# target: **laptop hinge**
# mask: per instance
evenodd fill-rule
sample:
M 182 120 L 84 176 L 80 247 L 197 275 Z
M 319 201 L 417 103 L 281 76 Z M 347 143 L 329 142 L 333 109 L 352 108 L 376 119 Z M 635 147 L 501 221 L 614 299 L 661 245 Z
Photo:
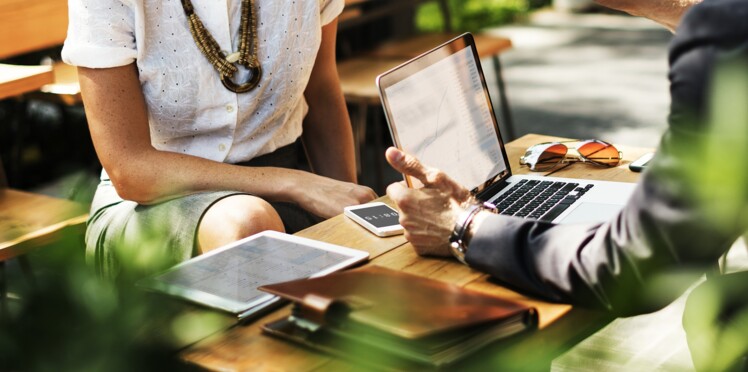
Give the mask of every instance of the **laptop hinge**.
M 477 193 L 476 196 L 479 200 L 485 201 L 491 198 L 496 195 L 504 189 L 510 185 L 506 180 L 508 178 L 504 178 L 495 182 L 490 185 L 485 189 Z

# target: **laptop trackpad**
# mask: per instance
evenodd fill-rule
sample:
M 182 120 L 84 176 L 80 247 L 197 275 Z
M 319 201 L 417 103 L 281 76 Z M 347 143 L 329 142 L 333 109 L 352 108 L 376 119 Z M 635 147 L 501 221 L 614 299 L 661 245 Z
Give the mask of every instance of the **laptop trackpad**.
M 598 203 L 586 202 L 582 202 L 567 215 L 562 219 L 556 222 L 565 224 L 570 223 L 584 223 L 603 222 L 611 219 L 619 213 L 623 206 L 622 205 Z

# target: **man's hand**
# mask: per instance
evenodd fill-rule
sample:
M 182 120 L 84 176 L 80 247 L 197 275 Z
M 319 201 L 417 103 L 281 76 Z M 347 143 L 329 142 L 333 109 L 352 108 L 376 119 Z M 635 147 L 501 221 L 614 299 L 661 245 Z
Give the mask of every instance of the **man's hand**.
M 440 170 L 424 166 L 414 157 L 392 147 L 386 151 L 386 159 L 394 169 L 404 174 L 414 177 L 423 183 L 424 187 L 419 189 L 409 189 L 402 182 L 391 184 L 387 189 L 387 195 L 396 203 L 400 210 L 400 223 L 405 231 L 405 238 L 412 243 L 418 255 L 450 256 L 449 243 L 449 237 L 459 214 L 463 209 L 460 205 L 470 198 L 470 192 Z
M 599 4 L 614 9 L 626 12 L 633 15 L 648 18 L 663 25 L 672 31 L 675 31 L 683 14 L 693 5 L 700 3 L 703 0 L 594 0 Z

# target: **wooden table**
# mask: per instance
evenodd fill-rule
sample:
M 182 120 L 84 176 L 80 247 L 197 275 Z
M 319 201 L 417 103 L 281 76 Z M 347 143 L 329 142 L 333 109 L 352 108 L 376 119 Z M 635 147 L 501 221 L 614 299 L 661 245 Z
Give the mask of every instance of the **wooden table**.
M 68 21 L 68 6 L 66 0 L 0 0 L 0 59 L 3 59 L 63 44 L 66 37 Z
M 555 304 L 524 296 L 491 282 L 488 276 L 460 264 L 452 259 L 418 257 L 402 236 L 379 238 L 369 233 L 344 216 L 340 215 L 302 231 L 296 235 L 364 250 L 370 253 L 372 264 L 452 283 L 475 290 L 512 299 L 536 307 L 539 313 L 539 330 L 491 345 L 455 367 L 473 369 L 547 369 L 552 359 L 602 326 L 609 320 L 603 314 L 562 304 Z M 181 353 L 182 358 L 188 362 L 210 370 L 271 370 L 275 371 L 354 370 L 359 366 L 279 340 L 261 334 L 260 325 L 289 315 L 288 306 L 247 325 L 239 325 L 194 344 Z M 603 169 L 586 164 L 574 164 L 554 173 L 554 176 L 630 182 L 636 182 L 639 175 L 628 170 L 629 163 L 651 149 L 618 146 L 623 152 L 625 161 L 616 168 Z M 531 144 L 566 139 L 530 134 L 508 143 L 506 147 L 513 172 L 517 174 L 526 174 L 530 171 L 518 165 L 518 159 Z
M 51 66 L 27 66 L 0 64 L 0 100 L 3 99 L 20 95 L 38 90 L 43 86 L 54 82 L 54 75 Z
M 8 188 L 3 167 L 2 159 L 0 159 L 0 316 L 4 316 L 6 291 L 4 272 L 4 261 L 21 256 L 32 249 L 58 240 L 62 230 L 71 232 L 73 236 L 83 236 L 88 207 L 73 202 Z M 0 64 L 0 99 L 21 95 L 38 90 L 43 86 L 55 81 L 51 66 L 20 66 Z M 27 261 L 21 260 L 25 272 L 30 275 Z M 12 125 L 20 126 L 20 119 L 16 118 L 10 121 Z M 16 115 L 22 112 L 20 103 L 15 111 Z M 0 8 L 10 3 L 6 1 Z

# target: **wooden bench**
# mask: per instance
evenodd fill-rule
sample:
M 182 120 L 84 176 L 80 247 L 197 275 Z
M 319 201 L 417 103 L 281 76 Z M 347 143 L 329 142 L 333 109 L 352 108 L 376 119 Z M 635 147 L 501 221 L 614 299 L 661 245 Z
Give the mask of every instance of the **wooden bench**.
M 0 0 L 0 60 L 62 45 L 67 35 L 68 15 L 67 0 Z M 46 94 L 46 99 L 51 99 L 66 105 L 73 105 L 81 103 L 80 88 L 75 67 L 67 65 L 61 62 L 55 62 L 50 66 L 54 72 L 54 77 L 52 81 L 48 81 L 39 91 Z
M 45 85 L 53 82 L 54 78 L 52 68 L 48 66 L 22 66 L 16 65 L 0 64 L 0 100 L 21 95 L 28 92 L 36 90 Z
M 6 303 L 5 261 L 18 257 L 25 272 L 30 274 L 25 254 L 36 248 L 57 242 L 69 233 L 75 236 L 82 236 L 87 218 L 87 207 L 75 202 L 9 188 L 1 158 L 0 161 L 0 315 L 4 314 Z M 67 27 L 67 2 L 63 0 L 0 0 L 0 59 L 6 58 L 62 44 L 65 38 Z M 34 66 L 0 65 L 0 99 L 16 97 L 48 87 L 54 82 L 55 76 L 52 66 Z M 18 104 L 13 111 L 15 115 L 10 121 L 10 125 L 23 126 L 23 107 Z
M 64 42 L 67 31 L 67 0 L 0 0 L 0 59 L 7 58 L 60 45 Z

